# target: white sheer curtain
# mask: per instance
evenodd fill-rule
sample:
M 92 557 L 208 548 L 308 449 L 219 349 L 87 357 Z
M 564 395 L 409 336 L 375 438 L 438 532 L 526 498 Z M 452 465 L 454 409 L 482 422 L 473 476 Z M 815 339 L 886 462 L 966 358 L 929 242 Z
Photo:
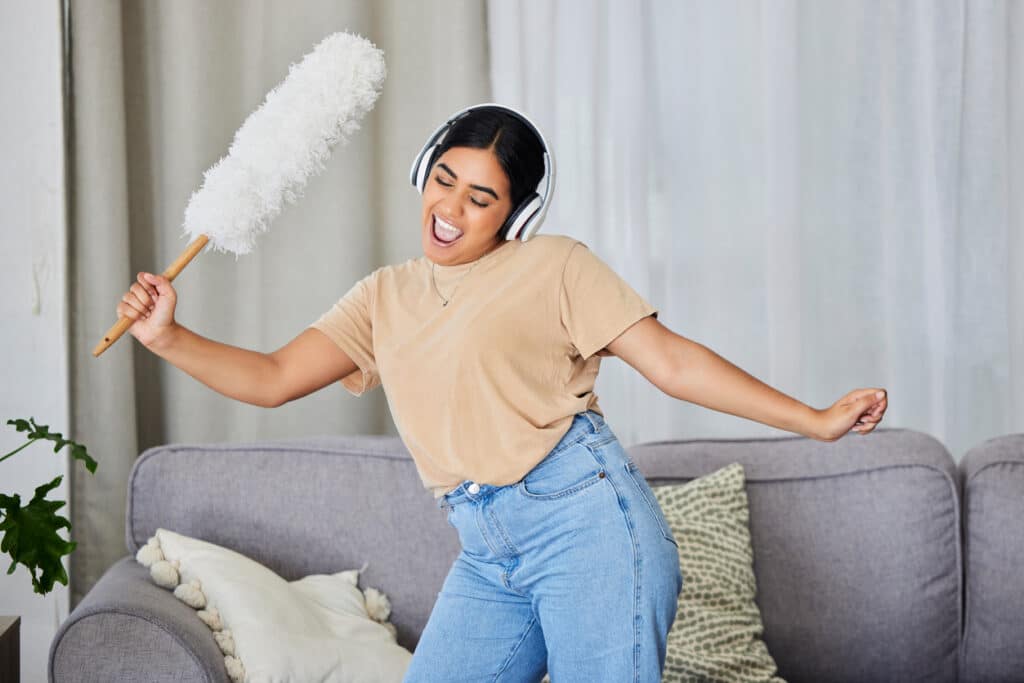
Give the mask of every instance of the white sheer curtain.
M 941 0 L 934 2 L 626 2 L 490 0 L 488 9 L 494 100 L 522 108 L 538 122 L 553 145 L 559 172 L 556 193 L 544 230 L 581 238 L 660 310 L 660 322 L 682 335 L 705 344 L 761 380 L 814 407 L 826 407 L 852 388 L 883 386 L 891 397 L 883 427 L 917 429 L 942 440 L 955 458 L 987 438 L 1024 429 L 1024 143 L 1024 3 Z M 610 422 L 624 441 L 786 434 L 764 425 L 668 398 L 621 361 L 606 358 L 596 388 Z

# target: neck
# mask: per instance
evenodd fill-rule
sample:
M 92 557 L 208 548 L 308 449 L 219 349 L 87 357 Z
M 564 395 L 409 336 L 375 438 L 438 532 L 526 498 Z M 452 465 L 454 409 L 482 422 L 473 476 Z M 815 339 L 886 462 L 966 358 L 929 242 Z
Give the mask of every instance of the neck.
M 460 266 L 464 266 L 475 263 L 488 256 L 502 247 L 506 240 L 501 240 L 496 242 L 485 251 L 475 257 L 468 260 L 456 263 L 446 264 L 432 262 L 433 265 L 441 269 L 447 269 L 456 268 Z

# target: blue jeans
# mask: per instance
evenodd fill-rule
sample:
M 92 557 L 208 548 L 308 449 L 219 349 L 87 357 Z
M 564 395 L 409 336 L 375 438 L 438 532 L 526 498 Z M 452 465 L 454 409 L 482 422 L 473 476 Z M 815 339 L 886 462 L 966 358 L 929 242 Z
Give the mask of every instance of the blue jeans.
M 576 681 L 650 683 L 660 681 L 666 654 L 666 637 L 673 623 L 683 582 L 676 541 L 651 489 L 600 414 L 590 410 L 576 415 L 566 435 L 522 480 L 502 487 L 465 480 L 457 489 L 436 500 L 457 532 L 462 548 L 448 572 L 404 678 L 403 683 L 503 681 L 537 683 L 548 671 L 553 683 Z

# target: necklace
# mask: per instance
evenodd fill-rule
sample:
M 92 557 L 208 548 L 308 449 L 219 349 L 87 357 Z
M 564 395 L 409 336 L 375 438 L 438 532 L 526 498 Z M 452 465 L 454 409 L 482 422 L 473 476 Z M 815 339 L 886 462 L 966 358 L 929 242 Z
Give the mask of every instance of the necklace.
M 436 263 L 431 262 L 431 272 L 433 287 L 443 302 L 442 306 L 444 307 L 448 304 L 462 280 L 482 261 L 496 251 L 498 251 L 498 247 L 478 258 L 477 260 L 458 281 L 452 291 L 452 295 L 446 298 L 442 295 L 438 289 L 436 282 L 435 271 Z
M 436 264 L 432 263 L 432 268 L 431 272 L 433 285 L 435 290 L 443 302 L 442 307 L 447 306 L 452 297 L 446 299 L 440 292 L 437 287 L 435 274 L 435 268 Z M 475 263 L 467 270 L 466 274 L 461 277 L 456 284 L 455 288 L 452 291 L 452 296 L 460 283 L 479 262 L 479 260 Z

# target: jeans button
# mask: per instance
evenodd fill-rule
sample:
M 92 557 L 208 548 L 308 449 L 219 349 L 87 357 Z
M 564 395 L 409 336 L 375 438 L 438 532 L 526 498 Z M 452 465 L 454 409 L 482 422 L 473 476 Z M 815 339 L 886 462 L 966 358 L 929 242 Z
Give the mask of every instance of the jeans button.
M 477 483 L 473 482 L 468 488 L 468 492 L 475 494 L 479 492 L 480 491 L 480 487 Z

